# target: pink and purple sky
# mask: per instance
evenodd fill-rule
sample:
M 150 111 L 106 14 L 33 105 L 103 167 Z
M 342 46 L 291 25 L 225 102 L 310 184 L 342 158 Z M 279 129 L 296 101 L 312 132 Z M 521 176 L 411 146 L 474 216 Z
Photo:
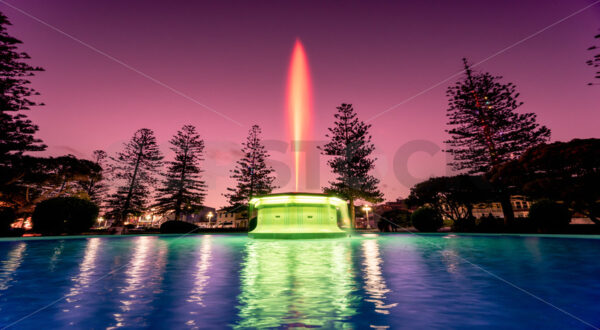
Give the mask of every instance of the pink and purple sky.
M 538 121 L 552 129 L 552 141 L 597 137 L 600 120 L 600 86 L 586 86 L 595 74 L 584 62 L 593 55 L 586 51 L 600 27 L 600 3 L 588 0 L 538 1 L 454 1 L 450 2 L 334 1 L 323 2 L 253 1 L 150 1 L 2 0 L 0 8 L 13 23 L 10 33 L 25 42 L 22 48 L 32 56 L 31 63 L 47 69 L 32 80 L 46 106 L 30 111 L 30 116 L 40 127 L 39 135 L 49 147 L 45 155 L 71 154 L 89 158 L 93 149 L 105 149 L 112 155 L 139 127 L 153 128 L 168 159 L 171 155 L 166 141 L 184 124 L 196 124 L 206 141 L 205 177 L 209 186 L 206 205 L 218 207 L 225 205 L 224 191 L 232 183 L 228 177 L 251 124 L 261 125 L 276 168 L 282 178 L 280 191 L 294 190 L 291 175 L 292 156 L 289 145 L 285 111 L 286 82 L 291 51 L 297 37 L 302 40 L 308 56 L 313 86 L 314 140 L 323 140 L 336 108 L 342 102 L 353 103 L 361 119 L 370 121 L 378 159 L 375 173 L 388 200 L 406 196 L 414 179 L 447 174 L 445 153 L 409 152 L 407 174 L 394 161 L 395 154 L 407 155 L 405 143 L 415 150 L 443 148 L 446 106 L 445 89 L 458 78 L 439 83 L 461 70 L 461 57 L 468 57 L 474 64 L 488 58 L 478 69 L 492 72 L 516 84 L 524 103 L 520 111 L 538 113 Z M 321 156 L 320 185 L 324 186 L 330 176 Z M 303 185 L 306 190 L 315 191 L 317 187 Z

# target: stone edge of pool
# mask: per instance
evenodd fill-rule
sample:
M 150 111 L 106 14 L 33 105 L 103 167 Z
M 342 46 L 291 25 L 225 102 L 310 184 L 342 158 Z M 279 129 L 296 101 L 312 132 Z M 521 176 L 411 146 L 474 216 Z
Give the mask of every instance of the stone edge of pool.
M 355 233 L 349 238 L 369 238 L 391 236 L 429 236 L 452 237 L 512 237 L 516 238 L 521 237 L 525 238 L 529 237 L 536 238 L 553 238 L 576 239 L 600 239 L 600 235 L 585 235 L 563 234 L 519 234 L 497 233 L 455 233 L 452 232 L 448 233 Z M 25 241 L 54 240 L 73 239 L 96 238 L 115 238 L 148 237 L 172 237 L 195 236 L 220 236 L 243 237 L 247 237 L 247 233 L 195 233 L 191 234 L 150 234 L 128 235 L 88 235 L 56 236 L 13 237 L 0 237 L 0 242 Z M 347 239 L 345 238 L 333 238 L 336 239 Z

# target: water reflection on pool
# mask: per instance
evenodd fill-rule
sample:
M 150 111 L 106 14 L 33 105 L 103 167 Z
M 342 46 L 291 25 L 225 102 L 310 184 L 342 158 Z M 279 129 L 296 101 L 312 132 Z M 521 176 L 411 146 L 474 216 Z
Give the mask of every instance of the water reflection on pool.
M 240 235 L 200 235 L 183 237 L 171 236 L 101 237 L 63 239 L 0 240 L 0 327 L 29 328 L 39 327 L 48 328 L 278 328 L 285 327 L 360 328 L 532 328 L 585 328 L 600 326 L 600 263 L 596 261 L 600 251 L 600 240 L 584 239 L 496 236 L 429 236 L 393 235 L 325 240 L 252 240 Z

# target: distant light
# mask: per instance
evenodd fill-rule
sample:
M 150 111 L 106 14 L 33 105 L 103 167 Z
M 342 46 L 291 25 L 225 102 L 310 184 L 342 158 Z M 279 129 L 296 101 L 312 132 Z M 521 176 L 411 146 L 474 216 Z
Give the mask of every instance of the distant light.
M 380 236 L 377 234 L 370 233 L 368 234 L 362 234 L 363 237 L 370 238 L 375 238 Z

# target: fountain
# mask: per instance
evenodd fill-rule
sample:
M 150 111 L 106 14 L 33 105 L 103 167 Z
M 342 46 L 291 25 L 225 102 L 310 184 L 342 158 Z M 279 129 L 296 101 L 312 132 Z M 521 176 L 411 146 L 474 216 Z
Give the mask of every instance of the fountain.
M 290 137 L 293 142 L 295 192 L 274 194 L 254 197 L 249 201 L 250 209 L 249 215 L 257 215 L 257 227 L 248 234 L 254 238 L 319 238 L 344 237 L 349 234 L 339 227 L 349 227 L 349 218 L 347 202 L 341 198 L 331 195 L 316 193 L 300 193 L 299 188 L 301 167 L 303 163 L 302 142 L 308 140 L 310 132 L 311 106 L 311 88 L 307 57 L 301 42 L 296 40 L 291 60 L 288 78 L 287 105 L 290 133 Z

